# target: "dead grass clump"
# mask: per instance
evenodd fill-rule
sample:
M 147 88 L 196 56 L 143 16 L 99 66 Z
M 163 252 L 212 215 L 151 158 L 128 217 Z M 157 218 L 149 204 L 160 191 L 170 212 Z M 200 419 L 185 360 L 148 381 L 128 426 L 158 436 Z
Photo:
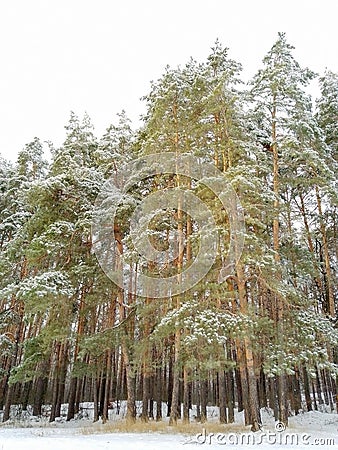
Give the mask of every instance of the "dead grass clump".
M 205 430 L 206 433 L 238 433 L 249 432 L 248 428 L 240 424 L 222 424 L 215 422 L 209 422 L 203 423 L 195 422 L 185 423 L 180 420 L 173 426 L 169 426 L 168 422 L 164 421 L 151 421 L 145 422 L 139 419 L 134 422 L 130 422 L 124 419 L 124 420 L 109 421 L 105 424 L 99 423 L 95 423 L 85 428 L 81 429 L 82 434 L 127 433 L 151 433 L 174 434 L 193 435 L 201 433 Z

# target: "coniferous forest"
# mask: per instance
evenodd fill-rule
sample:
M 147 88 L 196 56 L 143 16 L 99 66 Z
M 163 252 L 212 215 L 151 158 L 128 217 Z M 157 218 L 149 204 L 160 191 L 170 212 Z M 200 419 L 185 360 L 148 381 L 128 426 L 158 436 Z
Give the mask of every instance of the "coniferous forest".
M 51 158 L 45 159 L 44 143 L 37 137 L 20 152 L 15 164 L 1 159 L 0 186 L 0 356 L 0 406 L 3 422 L 10 420 L 14 405 L 32 408 L 34 415 L 41 416 L 44 405 L 50 405 L 49 419 L 52 423 L 61 413 L 61 404 L 68 404 L 67 421 L 77 416 L 82 401 L 94 403 L 94 420 L 108 421 L 110 404 L 126 401 L 126 418 L 130 421 L 162 420 L 162 402 L 167 404 L 170 423 L 189 422 L 191 405 L 197 405 L 195 421 L 207 422 L 207 405 L 219 406 L 219 422 L 234 423 L 235 410 L 244 411 L 245 421 L 256 432 L 261 425 L 260 408 L 269 407 L 277 420 L 287 424 L 289 416 L 324 407 L 336 412 L 338 407 L 337 387 L 338 337 L 337 321 L 338 219 L 338 75 L 329 71 L 318 75 L 298 63 L 284 33 L 280 34 L 262 62 L 261 67 L 248 84 L 241 80 L 241 64 L 229 58 L 227 49 L 217 40 L 205 61 L 190 60 L 179 68 L 166 67 L 163 76 L 151 84 L 150 91 L 143 99 L 145 112 L 140 127 L 134 130 L 124 110 L 100 138 L 96 137 L 89 117 L 71 113 L 63 143 L 58 149 L 48 142 Z M 220 281 L 219 275 L 231 243 L 229 218 L 217 197 L 205 182 L 174 174 L 162 174 L 134 181 L 117 210 L 110 235 L 123 259 L 122 271 L 132 284 L 137 284 L 139 272 L 155 277 L 178 277 L 194 262 L 201 240 L 199 226 L 180 204 L 154 213 L 145 233 L 156 249 L 167 249 L 172 231 L 179 250 L 175 257 L 161 264 L 142 258 L 130 243 L 134 232 L 130 217 L 139 204 L 151 194 L 179 187 L 198 198 L 212 211 L 217 231 L 217 256 L 206 276 L 188 290 L 166 298 L 154 298 L 146 293 L 117 286 L 103 271 L 94 252 L 93 215 L 96 199 L 106 181 L 119 175 L 129 163 L 145 155 L 190 154 L 202 165 L 211 164 L 236 193 L 242 208 L 245 226 L 241 238 L 245 242 L 240 256 Z M 316 79 L 321 90 L 317 99 L 310 96 L 309 86 Z M 116 252 L 116 261 L 109 261 L 113 268 L 120 263 Z

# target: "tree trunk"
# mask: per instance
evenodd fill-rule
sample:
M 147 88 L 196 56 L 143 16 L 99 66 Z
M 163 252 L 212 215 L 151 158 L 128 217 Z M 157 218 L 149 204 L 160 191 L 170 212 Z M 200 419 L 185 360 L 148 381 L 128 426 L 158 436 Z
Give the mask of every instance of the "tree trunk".
M 99 419 L 99 407 L 98 390 L 98 386 L 97 377 L 96 374 L 92 380 L 93 397 L 94 409 L 94 413 L 93 422 L 97 422 Z
M 149 411 L 150 391 L 150 378 L 147 370 L 144 366 L 143 371 L 143 377 L 142 408 L 142 412 L 141 417 L 142 421 L 147 422 L 148 422 L 149 416 Z
M 309 380 L 306 368 L 304 366 L 303 371 L 304 389 L 305 399 L 306 403 L 307 411 L 312 411 L 312 402 L 310 393 L 310 389 Z
M 190 403 L 189 399 L 190 395 L 190 384 L 188 378 L 188 369 L 184 366 L 183 373 L 183 422 L 185 423 L 189 423 L 189 409 Z
M 42 414 L 42 407 L 48 382 L 48 378 L 44 378 L 43 376 L 39 376 L 35 383 L 34 395 L 33 406 L 33 416 L 41 416 Z
M 175 348 L 174 353 L 173 376 L 173 383 L 171 403 L 171 410 L 170 414 L 169 425 L 176 425 L 179 417 L 178 410 L 179 412 L 179 386 L 180 388 L 179 379 L 181 370 L 179 366 L 180 362 L 180 341 L 181 339 L 180 334 L 180 330 L 175 331 Z
M 201 382 L 200 380 L 200 395 L 201 401 L 200 399 L 201 411 L 201 423 L 205 423 L 207 420 L 207 382 L 206 380 L 202 380 Z
M 232 370 L 226 373 L 226 393 L 227 391 L 226 398 L 226 403 L 228 411 L 228 422 L 230 423 L 234 423 L 235 418 L 234 417 L 234 400 L 235 402 L 234 395 L 234 383 L 233 372 Z
M 125 342 L 123 341 L 122 345 L 122 349 L 124 360 L 126 372 L 127 396 L 127 413 L 126 418 L 129 423 L 134 423 L 136 419 L 135 390 L 135 376 L 130 360 L 127 347 Z
M 160 421 L 162 418 L 162 381 L 163 383 L 162 376 L 162 371 L 160 367 L 156 369 L 155 379 L 155 383 L 154 388 L 156 407 L 156 421 Z
M 75 414 L 75 401 L 76 397 L 77 381 L 78 381 L 76 377 L 72 377 L 74 378 L 71 378 L 69 390 L 68 403 L 67 419 L 65 420 L 69 421 L 74 418 Z
M 5 400 L 4 408 L 3 421 L 4 422 L 8 421 L 10 418 L 10 411 L 12 403 L 13 397 L 13 393 L 14 385 L 12 384 L 8 386 L 7 392 Z
M 105 383 L 104 394 L 103 406 L 102 417 L 102 423 L 106 423 L 109 417 L 108 415 L 109 413 L 109 408 L 111 392 L 111 387 L 112 365 L 112 355 L 111 350 L 107 350 L 106 373 Z
M 333 288 L 332 278 L 332 274 L 330 262 L 329 252 L 327 238 L 327 234 L 324 219 L 323 217 L 322 204 L 318 186 L 316 186 L 316 193 L 317 205 L 319 216 L 320 222 L 320 226 L 322 241 L 324 256 L 324 265 L 326 277 L 326 306 L 325 310 L 331 317 L 335 317 L 335 308 Z
M 221 424 L 223 424 L 227 423 L 227 419 L 226 400 L 226 391 L 225 378 L 225 374 L 223 370 L 220 370 L 218 374 L 218 379 L 219 411 L 219 419 Z

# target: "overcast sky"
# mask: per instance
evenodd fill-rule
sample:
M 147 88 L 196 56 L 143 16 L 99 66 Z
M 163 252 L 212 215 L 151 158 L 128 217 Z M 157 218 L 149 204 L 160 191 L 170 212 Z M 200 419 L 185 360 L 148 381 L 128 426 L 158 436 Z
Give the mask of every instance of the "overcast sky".
M 173 66 L 186 63 L 190 56 L 203 61 L 217 36 L 230 50 L 230 56 L 243 64 L 245 78 L 251 77 L 260 66 L 261 61 L 276 39 L 278 31 L 286 31 L 289 42 L 296 47 L 295 56 L 301 64 L 321 73 L 328 68 L 338 73 L 338 0 L 328 0 L 145 0 L 1 0 L 0 5 L 0 153 L 7 158 L 14 159 L 19 151 L 36 136 L 43 140 L 52 140 L 57 146 L 62 143 L 65 133 L 64 126 L 68 121 L 71 109 L 81 117 L 86 110 L 95 126 L 98 137 L 115 118 L 116 113 L 124 109 L 135 123 L 144 109 L 140 97 L 148 93 L 150 80 L 159 78 L 166 64 Z

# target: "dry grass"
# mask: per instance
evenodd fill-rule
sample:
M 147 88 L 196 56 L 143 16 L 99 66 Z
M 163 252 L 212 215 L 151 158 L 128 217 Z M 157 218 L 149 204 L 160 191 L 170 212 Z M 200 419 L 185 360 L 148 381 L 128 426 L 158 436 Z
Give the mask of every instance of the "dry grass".
M 195 435 L 202 432 L 204 429 L 208 433 L 228 433 L 233 432 L 237 433 L 248 432 L 250 428 L 240 424 L 222 424 L 215 422 L 209 422 L 203 423 L 192 422 L 188 424 L 180 421 L 174 426 L 169 426 L 167 421 L 153 421 L 145 422 L 138 419 L 135 423 L 131 423 L 125 420 L 108 421 L 106 424 L 98 423 L 93 424 L 81 429 L 82 434 L 120 433 L 153 433 L 172 434 Z

